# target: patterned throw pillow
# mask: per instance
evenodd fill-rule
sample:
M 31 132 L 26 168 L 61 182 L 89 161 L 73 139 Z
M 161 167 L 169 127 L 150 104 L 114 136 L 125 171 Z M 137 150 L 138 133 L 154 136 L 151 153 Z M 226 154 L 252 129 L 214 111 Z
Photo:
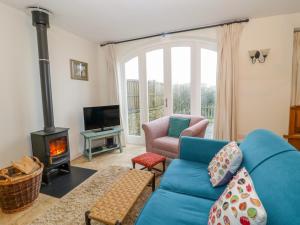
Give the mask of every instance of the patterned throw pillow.
M 245 168 L 242 168 L 238 173 L 231 181 L 223 193 L 211 208 L 209 215 L 208 225 L 266 225 L 267 221 L 267 214 L 256 192 L 251 178 Z
M 208 167 L 208 172 L 211 178 L 210 180 L 213 186 L 214 187 L 223 185 L 228 183 L 231 179 L 234 174 L 239 168 L 242 162 L 243 156 L 241 151 L 238 146 L 236 142 L 230 142 L 230 143 L 223 147 L 215 156 L 211 161 Z

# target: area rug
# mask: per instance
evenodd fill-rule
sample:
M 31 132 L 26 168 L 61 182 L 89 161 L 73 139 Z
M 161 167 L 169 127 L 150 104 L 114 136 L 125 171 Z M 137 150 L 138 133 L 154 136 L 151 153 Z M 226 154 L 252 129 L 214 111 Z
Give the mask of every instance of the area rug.
M 129 168 L 114 166 L 112 166 L 105 169 L 98 171 L 84 182 L 78 186 L 59 200 L 55 205 L 48 209 L 45 213 L 34 220 L 31 224 L 34 225 L 85 225 L 84 215 L 85 211 L 89 210 L 95 203 L 98 198 L 106 192 L 113 183 L 118 177 L 126 172 Z M 147 187 L 142 194 L 128 215 L 123 224 L 126 225 L 133 225 L 142 208 L 152 192 L 150 187 Z M 92 225 L 102 225 L 102 224 L 92 220 Z M 156 182 L 159 183 L 159 177 Z

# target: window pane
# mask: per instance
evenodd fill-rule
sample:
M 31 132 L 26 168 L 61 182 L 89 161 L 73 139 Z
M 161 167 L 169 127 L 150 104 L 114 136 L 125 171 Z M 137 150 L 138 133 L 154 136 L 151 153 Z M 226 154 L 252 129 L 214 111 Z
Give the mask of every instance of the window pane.
M 217 57 L 217 52 L 212 50 L 204 49 L 202 47 L 201 52 L 201 112 L 202 116 L 208 118 L 210 122 L 206 132 L 206 138 L 213 138 L 214 116 L 215 109 L 216 89 L 216 79 Z
M 173 113 L 186 114 L 190 114 L 190 103 L 191 93 L 190 89 L 191 85 L 190 83 L 191 71 L 191 51 L 190 47 L 174 47 L 171 49 L 172 77 L 172 81 L 173 109 Z
M 148 103 L 149 121 L 151 121 L 161 117 L 164 115 L 164 78 L 163 55 L 163 49 L 159 49 L 146 53 L 146 66 L 148 86 Z
M 138 57 L 136 57 L 125 63 L 125 75 L 127 86 L 127 96 L 128 118 L 128 134 L 131 135 L 135 135 L 140 136 L 141 132 L 140 123 L 140 119 L 139 90 L 139 83 L 138 62 Z

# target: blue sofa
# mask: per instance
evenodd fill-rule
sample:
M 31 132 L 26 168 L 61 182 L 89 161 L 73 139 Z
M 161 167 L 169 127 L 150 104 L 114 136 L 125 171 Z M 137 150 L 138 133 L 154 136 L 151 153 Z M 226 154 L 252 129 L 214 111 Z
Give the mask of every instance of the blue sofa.
M 153 194 L 144 207 L 136 222 L 136 225 L 206 225 L 208 221 L 208 216 L 210 208 L 222 193 L 226 186 L 215 188 L 211 186 L 207 170 L 207 167 L 213 156 L 228 142 L 187 137 L 182 137 L 180 145 L 180 152 L 179 159 L 173 160 L 162 178 L 160 186 Z M 248 170 L 254 183 L 257 192 L 268 214 L 268 225 L 296 225 L 300 224 L 300 153 L 283 139 L 269 131 L 265 130 L 255 130 L 247 136 L 240 145 L 244 157 L 242 165 Z

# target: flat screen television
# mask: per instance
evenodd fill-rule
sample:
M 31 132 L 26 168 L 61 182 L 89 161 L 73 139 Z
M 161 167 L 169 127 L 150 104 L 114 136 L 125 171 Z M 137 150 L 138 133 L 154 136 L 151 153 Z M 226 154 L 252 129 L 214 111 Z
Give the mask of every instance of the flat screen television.
M 83 109 L 84 113 L 84 120 L 85 130 L 97 130 L 101 129 L 102 130 L 106 128 L 120 125 L 120 114 L 119 105 L 112 105 L 108 106 L 90 107 L 86 107 Z

